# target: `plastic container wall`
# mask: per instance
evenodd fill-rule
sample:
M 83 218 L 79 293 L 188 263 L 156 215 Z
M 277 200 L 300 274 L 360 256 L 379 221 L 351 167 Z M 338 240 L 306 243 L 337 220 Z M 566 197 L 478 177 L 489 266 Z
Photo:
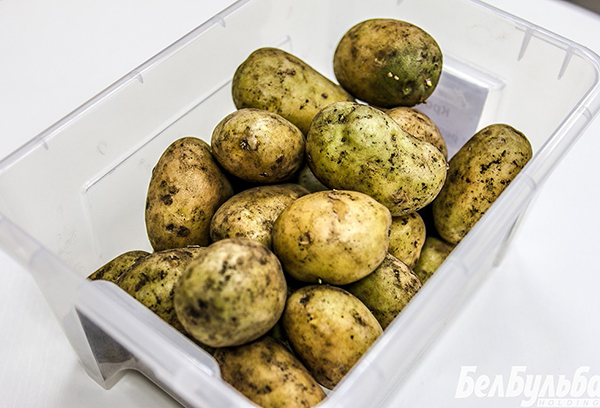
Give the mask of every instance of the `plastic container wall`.
M 376 407 L 395 388 L 464 301 L 488 275 L 505 250 L 515 226 L 534 194 L 600 109 L 598 57 L 582 47 L 479 2 L 466 0 L 342 1 L 241 0 L 129 74 L 0 163 L 0 246 L 30 270 L 91 378 L 109 388 L 126 368 L 140 370 L 185 405 L 201 407 L 253 406 L 221 380 L 215 360 L 111 283 L 86 281 L 85 276 L 124 251 L 150 248 L 144 225 L 145 196 L 152 168 L 165 148 L 179 137 L 193 135 L 208 141 L 215 125 L 234 109 L 230 93 L 230 81 L 235 69 L 253 50 L 265 46 L 277 46 L 292 52 L 333 80 L 332 55 L 339 39 L 353 24 L 371 17 L 399 18 L 421 26 L 438 41 L 444 54 L 444 73 L 439 86 L 423 109 L 440 125 L 453 153 L 479 128 L 495 122 L 505 122 L 524 132 L 533 144 L 534 158 L 366 355 L 322 405 L 326 407 L 351 406 Z

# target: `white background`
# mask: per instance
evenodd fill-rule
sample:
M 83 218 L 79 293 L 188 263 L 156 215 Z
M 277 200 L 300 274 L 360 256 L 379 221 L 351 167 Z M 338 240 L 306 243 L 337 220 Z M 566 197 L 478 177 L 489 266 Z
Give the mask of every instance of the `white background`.
M 461 366 L 477 366 L 477 374 L 508 376 L 512 366 L 526 366 L 527 373 L 571 377 L 579 366 L 590 366 L 590 375 L 600 374 L 600 268 L 597 262 L 600 245 L 599 184 L 597 180 L 600 145 L 600 119 L 593 123 L 543 187 L 504 262 L 463 310 L 402 387 L 389 402 L 388 406 L 437 407 L 519 407 L 522 398 L 454 398 Z M 5 156 L 147 59 L 228 5 L 231 1 L 154 0 L 102 1 L 80 0 L 0 0 L 0 158 Z M 0 407 L 70 408 L 81 407 L 166 407 L 179 405 L 140 375 L 128 374 L 110 391 L 103 390 L 86 376 L 31 277 L 5 254 L 0 254 Z M 582 44 L 600 54 L 600 16 L 558 0 L 489 0 L 488 2 Z

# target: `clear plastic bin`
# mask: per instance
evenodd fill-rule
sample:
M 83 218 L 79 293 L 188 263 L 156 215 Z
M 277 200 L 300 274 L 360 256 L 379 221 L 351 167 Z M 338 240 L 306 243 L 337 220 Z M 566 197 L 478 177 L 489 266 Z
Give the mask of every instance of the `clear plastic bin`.
M 230 81 L 236 67 L 255 49 L 265 46 L 284 47 L 332 79 L 332 52 L 343 33 L 355 23 L 371 17 L 389 17 L 409 21 L 425 29 L 438 41 L 446 59 L 441 83 L 424 109 L 440 126 L 453 152 L 480 127 L 495 122 L 507 122 L 526 134 L 534 147 L 534 157 L 389 328 L 323 403 L 323 407 L 378 407 L 403 379 L 462 304 L 482 282 L 502 256 L 519 221 L 535 193 L 600 109 L 599 58 L 587 49 L 547 31 L 475 0 L 400 0 L 360 1 L 240 0 L 127 75 L 0 163 L 0 246 L 32 273 L 88 374 L 103 387 L 111 387 L 126 369 L 139 370 L 185 405 L 196 407 L 248 407 L 253 405 L 221 380 L 215 360 L 112 283 L 86 281 L 87 275 L 120 253 L 135 249 L 151 250 L 144 227 L 145 196 L 152 168 L 163 150 L 175 139 L 190 134 L 209 140 L 214 125 L 234 108 L 230 94 Z

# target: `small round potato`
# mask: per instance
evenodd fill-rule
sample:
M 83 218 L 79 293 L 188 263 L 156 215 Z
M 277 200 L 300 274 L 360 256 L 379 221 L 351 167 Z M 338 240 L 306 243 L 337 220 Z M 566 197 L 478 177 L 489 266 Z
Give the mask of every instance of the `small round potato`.
M 233 194 L 231 185 L 213 158 L 208 144 L 198 138 L 186 137 L 173 142 L 164 152 L 153 170 L 148 190 L 145 214 L 146 229 L 151 244 L 155 251 L 194 245 L 207 246 L 210 241 L 209 232 L 211 219 L 217 208 Z
M 302 364 L 292 355 L 290 351 L 269 337 L 264 337 L 251 343 L 236 347 L 218 349 L 214 355 L 220 367 L 222 378 L 255 403 L 264 408 L 308 408 L 317 404 L 326 397 L 324 392 Z
M 370 19 L 357 24 L 348 31 L 340 40 L 334 54 L 334 73 L 341 86 L 358 99 L 376 107 L 388 108 L 398 106 L 412 106 L 424 102 L 432 93 L 438 84 L 442 69 L 442 52 L 434 39 L 421 28 L 407 22 L 391 19 Z
M 211 222 L 210 236 L 213 242 L 228 238 L 247 238 L 255 240 L 270 248 L 273 225 L 282 211 L 295 200 L 309 192 L 298 184 L 283 184 L 279 185 L 261 186 L 249 189 L 235 195 L 223 204 L 216 212 Z
M 415 212 L 403 216 L 393 217 L 390 229 L 390 240 L 388 252 L 395 257 L 404 263 L 410 268 L 414 268 L 419 257 L 426 238 L 426 231 L 425 224 L 421 216 Z
M 382 329 L 376 318 L 362 302 L 350 293 L 340 288 L 327 285 L 314 285 L 301 288 L 292 294 L 288 299 L 283 317 L 283 325 L 288 339 L 296 354 L 320 384 L 330 389 L 334 388 L 337 384 L 382 333 Z
M 389 325 L 408 303 L 421 287 L 421 283 L 418 278 L 408 266 L 391 255 L 388 255 L 379 267 L 371 274 L 360 280 L 343 288 L 347 290 L 359 299 L 368 307 L 384 329 Z
M 277 114 L 260 109 L 245 108 L 234 112 L 225 117 L 214 129 L 211 142 L 212 150 L 214 156 L 224 169 L 235 176 L 247 181 L 259 183 L 273 183 L 285 181 L 292 177 L 299 171 L 303 164 L 305 148 L 304 136 L 300 130 L 290 122 Z
M 317 282 L 322 281 L 333 284 L 347 284 L 360 279 L 372 272 L 383 260 L 387 253 L 389 242 L 388 234 L 391 221 L 390 213 L 385 207 L 366 195 L 355 191 L 341 191 L 333 190 L 313 193 L 300 198 L 288 206 L 281 214 L 275 223 L 273 230 L 273 249 L 281 261 L 285 271 L 294 278 L 306 282 Z
M 133 265 L 140 260 L 151 254 L 145 251 L 135 250 L 133 251 L 129 251 L 122 254 L 113 259 L 88 276 L 88 279 L 93 280 L 104 280 L 116 283 L 125 272 Z
M 414 108 L 408 107 L 396 107 L 386 111 L 386 113 L 400 125 L 406 132 L 419 139 L 432 144 L 440 150 L 446 159 L 448 159 L 447 145 L 437 125 L 426 115 L 422 112 Z
M 453 250 L 455 246 L 448 243 L 438 238 L 430 236 L 426 240 L 421 252 L 421 254 L 416 266 L 415 266 L 414 271 L 417 275 L 423 284 L 429 279 Z
M 222 240 L 212 244 L 189 265 L 176 287 L 174 296 L 175 308 L 179 320 L 188 333 L 199 341 L 212 347 L 224 347 L 241 345 L 256 339 L 270 330 L 276 323 L 282 314 L 286 299 L 287 292 L 285 279 L 278 259 L 267 247 L 253 240 L 242 238 Z

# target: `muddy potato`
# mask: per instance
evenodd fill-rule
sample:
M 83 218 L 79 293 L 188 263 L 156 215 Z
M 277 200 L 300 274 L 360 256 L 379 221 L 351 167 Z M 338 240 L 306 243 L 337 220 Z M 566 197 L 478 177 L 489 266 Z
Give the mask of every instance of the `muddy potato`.
M 251 343 L 236 347 L 218 349 L 214 356 L 219 364 L 222 378 L 256 404 L 264 408 L 306 408 L 314 406 L 324 399 L 326 395 L 319 385 L 302 364 L 284 347 L 269 337 L 264 337 Z
M 448 159 L 447 146 L 438 127 L 427 115 L 416 109 L 409 107 L 396 107 L 386 111 L 386 113 L 400 125 L 406 132 L 419 139 L 432 144 L 438 148 L 443 154 L 446 159 Z
M 282 50 L 274 48 L 262 48 L 255 51 L 237 68 L 232 81 L 232 95 L 236 108 L 255 108 L 267 110 L 282 116 L 294 124 L 306 135 L 312 119 L 318 111 L 331 102 L 340 101 L 353 101 L 353 97 L 338 85 L 326 78 L 303 61 L 296 57 Z
M 283 184 L 279 185 L 261 186 L 247 190 L 235 195 L 227 201 L 217 210 L 211 222 L 210 236 L 213 242 L 228 238 L 247 238 L 255 240 L 270 248 L 273 225 L 282 211 L 295 200 L 304 195 L 308 194 L 307 190 L 296 184 Z
M 327 186 L 323 185 L 314 175 L 308 166 L 309 165 L 305 165 L 301 170 L 298 175 L 297 183 L 308 190 L 310 193 L 319 191 L 330 190 Z
M 429 279 L 451 252 L 453 250 L 454 246 L 438 238 L 429 236 L 426 240 L 422 250 L 421 255 L 414 269 L 415 274 L 417 275 L 423 284 Z
M 383 260 L 387 252 L 389 243 L 388 233 L 391 221 L 390 213 L 385 207 L 366 195 L 355 191 L 321 191 L 304 196 L 290 204 L 280 215 L 276 221 L 273 230 L 273 250 L 280 260 L 286 273 L 295 279 L 305 282 L 317 282 L 322 281 L 333 284 L 347 284 L 360 279 L 372 272 Z
M 191 246 L 190 247 L 166 250 L 155 252 L 143 258 L 134 264 L 123 275 L 116 284 L 168 323 L 181 332 L 186 333 L 176 316 L 173 303 L 173 296 L 174 288 L 187 265 L 196 257 L 205 252 L 205 247 Z
M 419 257 L 426 238 L 426 234 L 425 223 L 419 214 L 415 212 L 401 216 L 393 217 L 390 229 L 389 247 L 388 252 L 395 257 L 404 263 L 410 268 L 414 267 Z
M 363 303 L 350 293 L 340 288 L 327 285 L 313 285 L 299 289 L 289 297 L 283 316 L 283 325 L 288 339 L 296 354 L 318 382 L 331 390 L 355 364 L 382 332 L 382 328 L 375 317 Z
M 201 140 L 193 137 L 186 137 L 173 142 L 164 152 L 153 169 L 147 195 L 145 218 L 147 233 L 151 244 L 155 251 L 184 247 L 190 245 L 208 245 L 210 221 L 217 208 L 233 194 L 232 187 L 212 157 L 209 145 Z
M 116 257 L 88 276 L 88 279 L 93 280 L 104 280 L 116 283 L 123 274 L 133 265 L 150 254 L 148 252 L 139 250 L 132 250 L 124 253 Z
M 407 22 L 391 19 L 370 19 L 357 24 L 348 31 L 340 40 L 334 54 L 334 73 L 339 83 L 356 98 L 375 106 L 386 108 L 398 106 L 412 106 L 424 102 L 436 88 L 442 71 L 442 53 L 436 41 L 424 30 Z
M 245 108 L 234 112 L 228 115 L 218 123 L 213 132 L 211 141 L 212 153 L 221 166 L 230 173 L 246 181 L 258 183 L 273 183 L 285 181 L 294 176 L 301 168 L 304 163 L 305 141 L 303 133 L 294 125 L 280 115 L 261 109 Z
M 185 330 L 197 340 L 212 347 L 224 347 L 240 345 L 254 340 L 268 332 L 276 323 L 282 314 L 286 299 L 286 283 L 280 263 L 273 253 L 263 245 L 250 239 L 237 238 L 222 240 L 212 244 L 188 266 L 175 289 L 174 299 L 176 313 Z
M 408 266 L 391 255 L 387 255 L 385 259 L 379 267 L 371 274 L 357 282 L 343 287 L 364 303 L 378 320 L 384 330 L 402 310 L 408 303 L 421 287 L 421 282 L 417 276 Z
M 477 132 L 450 160 L 447 180 L 438 197 L 434 200 L 432 208 L 435 227 L 442 238 L 449 243 L 456 244 L 464 237 L 532 157 L 532 148 L 526 136 L 512 127 L 505 124 L 493 124 Z
M 375 108 L 350 102 L 338 102 L 327 106 L 315 116 L 308 134 L 306 148 L 308 165 L 316 177 L 324 184 L 334 189 L 359 191 L 372 197 L 387 207 L 394 217 L 416 211 L 431 202 L 442 188 L 446 175 L 447 163 L 443 155 L 437 148 L 410 135 L 385 113 Z

